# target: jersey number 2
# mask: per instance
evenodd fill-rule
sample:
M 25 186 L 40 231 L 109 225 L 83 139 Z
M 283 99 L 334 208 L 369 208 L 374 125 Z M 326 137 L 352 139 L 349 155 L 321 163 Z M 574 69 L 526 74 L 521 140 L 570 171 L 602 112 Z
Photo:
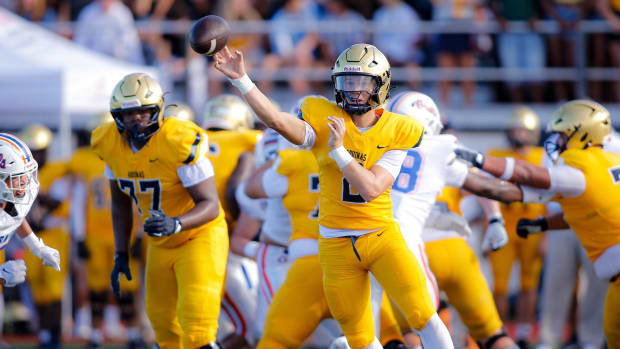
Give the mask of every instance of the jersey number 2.
M 423 161 L 422 155 L 416 150 L 410 149 L 408 152 L 406 157 L 401 168 L 401 170 L 395 181 L 393 185 L 393 189 L 400 192 L 408 193 L 415 189 L 417 182 L 419 173 L 421 169 Z
M 159 179 L 155 180 L 138 180 L 138 184 L 139 192 L 142 194 L 146 193 L 150 191 L 151 193 L 151 209 L 158 211 L 160 210 L 161 194 L 161 185 Z M 132 180 L 119 178 L 118 181 L 120 189 L 134 200 L 138 208 L 140 215 L 144 214 L 143 213 L 140 207 L 139 201 L 136 194 L 135 182 Z

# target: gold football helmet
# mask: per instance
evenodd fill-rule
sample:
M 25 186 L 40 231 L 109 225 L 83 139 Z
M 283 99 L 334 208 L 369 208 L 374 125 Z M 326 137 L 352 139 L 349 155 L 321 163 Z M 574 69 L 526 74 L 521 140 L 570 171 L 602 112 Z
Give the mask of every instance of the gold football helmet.
M 37 123 L 38 124 L 33 124 L 25 128 L 18 134 L 18 138 L 22 140 L 28 147 L 32 151 L 37 151 L 44 150 L 51 144 L 53 137 L 51 130 L 45 126 Z
M 529 145 L 530 146 L 537 145 L 540 139 L 540 121 L 538 115 L 531 109 L 525 106 L 522 106 L 515 109 L 509 120 L 507 136 L 508 140 L 514 148 L 518 148 Z
M 163 121 L 164 105 L 163 91 L 158 82 L 148 75 L 143 73 L 135 73 L 126 76 L 115 86 L 110 103 L 110 111 L 116 123 L 119 132 L 129 138 L 142 142 L 146 142 L 152 135 L 158 131 Z M 147 110 L 151 111 L 151 117 L 147 126 L 140 129 L 136 128 L 129 129 L 123 122 L 122 113 L 136 110 Z
M 176 117 L 177 119 L 194 122 L 195 118 L 194 113 L 192 109 L 189 105 L 179 102 L 174 102 L 167 105 L 165 109 L 164 118 L 165 119 L 169 117 Z
M 227 94 L 218 96 L 209 101 L 205 107 L 201 126 L 205 129 L 218 130 L 231 130 L 238 131 L 251 129 L 254 125 L 254 117 L 252 111 L 245 102 L 239 96 Z
M 578 149 L 585 149 L 590 146 L 602 146 L 605 138 L 609 136 L 611 132 L 611 123 L 609 111 L 602 105 L 592 101 L 586 100 L 574 100 L 564 104 L 554 112 L 552 119 L 547 127 L 551 134 L 545 142 L 545 149 L 552 159 L 556 160 L 560 153 L 567 149 L 573 148 Z
M 332 70 L 332 80 L 335 86 L 335 95 L 337 104 L 347 112 L 354 115 L 361 115 L 384 104 L 389 97 L 391 76 L 390 65 L 387 59 L 376 47 L 369 44 L 355 44 L 342 52 L 337 59 Z M 360 103 L 360 99 L 364 97 L 367 93 L 368 98 L 365 103 Z
M 103 112 L 95 115 L 88 121 L 85 127 L 85 130 L 91 133 L 100 125 L 106 122 L 114 121 L 114 117 L 113 119 L 111 112 Z

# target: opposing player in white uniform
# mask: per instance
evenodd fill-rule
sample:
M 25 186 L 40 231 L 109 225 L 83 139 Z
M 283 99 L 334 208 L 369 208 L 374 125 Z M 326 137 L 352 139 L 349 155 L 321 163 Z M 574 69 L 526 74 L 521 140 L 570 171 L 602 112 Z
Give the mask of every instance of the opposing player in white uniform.
M 45 245 L 43 241 L 35 235 L 25 218 L 38 194 L 39 184 L 37 177 L 38 165 L 25 143 L 13 135 L 0 132 L 0 249 L 4 248 L 9 242 L 15 232 L 29 248 L 34 255 L 42 259 L 44 265 L 60 270 L 60 256 L 58 251 Z M 23 260 L 12 260 L 0 265 L 0 283 L 7 287 L 12 287 L 25 281 L 26 267 Z
M 442 128 L 438 109 L 431 98 L 421 93 L 410 91 L 397 94 L 388 105 L 387 110 L 400 114 L 414 117 L 425 126 L 425 138 L 420 146 L 409 150 L 400 172 L 395 181 L 391 192 L 394 216 L 400 226 L 409 247 L 414 253 L 424 270 L 432 297 L 437 305 L 439 301 L 435 277 L 429 269 L 429 262 L 425 252 L 424 241 L 448 240 L 459 237 L 460 244 L 446 243 L 443 247 L 458 255 L 468 256 L 462 262 L 458 259 L 443 261 L 443 263 L 459 263 L 464 265 L 452 266 L 448 269 L 459 271 L 463 274 L 460 278 L 448 277 L 445 266 L 438 270 L 437 279 L 468 327 L 473 336 L 480 344 L 482 348 L 510 348 L 516 345 L 504 333 L 492 296 L 477 264 L 466 263 L 468 259 L 475 258 L 471 249 L 460 237 L 470 232 L 466 221 L 460 216 L 445 210 L 438 210 L 435 206 L 436 198 L 446 186 L 461 188 L 469 172 L 466 165 L 455 158 L 456 137 L 449 135 L 439 135 Z M 508 240 L 498 203 L 482 198 L 481 203 L 491 220 L 483 241 L 483 249 L 497 250 L 505 245 Z M 466 293 L 468 279 L 473 285 L 474 299 L 463 299 L 458 292 Z

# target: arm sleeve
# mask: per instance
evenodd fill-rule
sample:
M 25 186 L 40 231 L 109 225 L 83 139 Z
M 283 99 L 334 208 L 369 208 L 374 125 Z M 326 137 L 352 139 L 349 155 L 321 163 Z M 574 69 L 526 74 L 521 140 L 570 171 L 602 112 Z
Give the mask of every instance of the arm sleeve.
M 214 169 L 211 162 L 207 157 L 203 157 L 195 163 L 191 165 L 184 165 L 177 168 L 177 174 L 182 183 L 184 187 L 190 187 L 199 183 L 214 176 Z
M 273 166 L 265 171 L 262 176 L 262 181 L 263 189 L 269 198 L 280 197 L 284 196 L 288 190 L 288 178 L 278 173 L 277 169 L 280 163 L 281 158 L 279 158 Z
M 310 124 L 304 121 L 305 125 L 305 131 L 304 140 L 300 147 L 306 149 L 310 149 L 314 146 L 316 138 L 316 133 Z
M 380 166 L 390 173 L 395 179 L 398 175 L 400 171 L 402 165 L 407 155 L 407 150 L 390 150 L 385 153 L 373 166 Z
M 573 167 L 563 164 L 554 165 L 547 168 L 551 179 L 551 184 L 550 188 L 546 189 L 533 188 L 528 186 L 521 186 L 523 193 L 523 202 L 543 203 L 553 199 L 558 194 L 565 198 L 578 197 L 585 191 L 586 184 L 583 172 Z
M 85 237 L 86 215 L 85 209 L 87 202 L 87 191 L 85 183 L 78 179 L 74 184 L 72 191 L 72 195 L 70 203 L 70 215 L 73 238 L 77 241 L 83 241 Z
M 104 175 L 107 179 L 112 180 L 114 180 L 116 178 L 112 170 L 106 164 L 105 166 Z

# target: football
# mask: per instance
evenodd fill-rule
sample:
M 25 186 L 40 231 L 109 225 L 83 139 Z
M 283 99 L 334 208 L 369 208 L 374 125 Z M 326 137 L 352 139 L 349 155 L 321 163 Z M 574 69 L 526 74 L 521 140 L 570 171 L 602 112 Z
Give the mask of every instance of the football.
M 189 41 L 193 50 L 199 54 L 204 55 L 211 56 L 218 52 L 226 45 L 230 32 L 230 25 L 222 18 L 215 15 L 208 15 L 197 20 L 192 26 L 189 33 Z

